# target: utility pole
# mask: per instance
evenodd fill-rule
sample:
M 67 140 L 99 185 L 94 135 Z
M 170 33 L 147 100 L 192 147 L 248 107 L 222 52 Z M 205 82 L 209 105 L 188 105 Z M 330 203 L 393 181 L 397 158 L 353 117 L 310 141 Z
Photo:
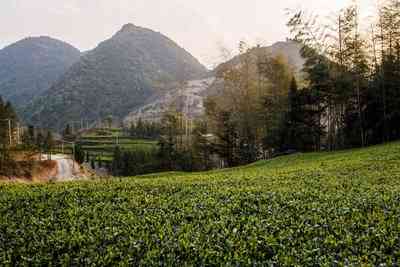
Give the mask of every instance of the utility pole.
M 12 132 L 11 121 L 13 120 L 9 119 L 2 119 L 2 121 L 7 121 L 8 123 L 8 132 L 9 146 L 13 145 L 12 144 Z
M 9 144 L 11 148 L 12 142 L 12 136 L 11 123 L 11 119 L 8 119 L 8 123 L 9 135 Z
M 72 148 L 73 148 L 72 151 L 73 151 L 72 156 L 72 166 L 74 171 L 75 167 L 75 163 L 74 165 L 75 161 L 75 143 L 71 144 L 73 145 Z
M 20 123 L 17 123 L 17 144 L 18 146 L 21 142 L 20 133 Z

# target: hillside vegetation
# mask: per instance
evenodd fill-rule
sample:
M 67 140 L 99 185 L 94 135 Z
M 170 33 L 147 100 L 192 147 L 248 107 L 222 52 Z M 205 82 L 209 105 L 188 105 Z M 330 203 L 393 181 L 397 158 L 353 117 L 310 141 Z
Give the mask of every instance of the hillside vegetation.
M 121 119 L 134 109 L 144 104 L 150 97 L 167 88 L 169 84 L 184 79 L 193 79 L 201 77 L 207 73 L 206 68 L 184 49 L 180 47 L 173 41 L 160 33 L 144 28 L 138 27 L 132 24 L 127 24 L 111 38 L 101 43 L 94 49 L 85 54 L 78 63 L 77 63 L 47 91 L 31 105 L 26 109 L 25 113 L 31 123 L 45 127 L 60 130 L 69 122 L 83 120 L 93 122 L 111 115 Z
M 266 265 L 270 264 L 291 266 L 330 265 L 367 265 L 376 266 L 382 263 L 392 267 L 400 256 L 399 224 L 400 200 L 400 142 L 375 147 L 330 153 L 297 154 L 239 168 L 200 173 L 169 173 L 116 180 L 28 185 L 0 184 L 0 265 L 114 265 L 118 264 L 143 265 L 176 265 L 180 264 L 213 265 Z
M 16 108 L 20 110 L 32 101 L 32 99 L 49 89 L 51 85 L 71 67 L 75 62 L 79 61 L 80 55 L 80 51 L 69 44 L 49 37 L 33 37 L 26 38 L 0 50 L 0 94 L 15 105 Z

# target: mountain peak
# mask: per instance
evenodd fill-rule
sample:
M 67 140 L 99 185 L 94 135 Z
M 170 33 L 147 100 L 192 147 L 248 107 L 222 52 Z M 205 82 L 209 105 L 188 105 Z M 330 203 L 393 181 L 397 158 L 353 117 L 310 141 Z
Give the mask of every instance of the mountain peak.
M 121 32 L 129 32 L 137 30 L 139 27 L 131 23 L 128 23 L 124 25 L 123 26 L 120 31 Z
M 55 82 L 69 68 L 80 59 L 80 54 L 79 50 L 63 41 L 46 36 L 41 36 L 37 37 L 28 37 L 11 44 L 0 50 L 0 94 L 12 103 L 19 111 L 30 102 L 35 97 L 39 95 L 51 87 L 51 84 Z
M 46 127 L 57 129 L 62 125 L 72 121 L 84 119 L 92 122 L 110 115 L 122 119 L 133 110 L 144 105 L 151 98 L 170 89 L 177 81 L 196 79 L 204 76 L 207 71 L 203 65 L 188 52 L 166 36 L 153 30 L 131 24 L 126 24 L 115 34 L 109 39 L 102 42 L 93 50 L 88 53 L 66 73 L 48 90 L 33 102 L 25 111 L 26 121 Z M 56 122 L 53 118 L 62 118 Z M 79 99 L 75 98 L 79 94 Z

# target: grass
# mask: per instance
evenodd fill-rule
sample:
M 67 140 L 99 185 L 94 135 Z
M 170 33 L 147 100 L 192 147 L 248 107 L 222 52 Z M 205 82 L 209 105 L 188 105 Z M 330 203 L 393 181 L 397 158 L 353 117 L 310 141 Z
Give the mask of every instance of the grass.
M 87 151 L 100 152 L 113 152 L 115 149 L 116 145 L 114 143 L 113 145 L 109 144 L 100 144 L 96 145 L 86 145 L 82 146 L 83 149 Z M 143 143 L 139 143 L 135 144 L 121 144 L 117 145 L 122 149 L 131 151 L 136 150 L 142 150 L 146 151 L 151 150 L 155 148 L 155 145 Z
M 80 138 L 79 142 L 82 146 L 83 150 L 89 152 L 91 156 L 96 158 L 100 158 L 104 161 L 113 161 L 113 155 L 118 139 L 118 145 L 122 150 L 127 151 L 154 151 L 157 147 L 157 141 L 151 140 L 139 139 L 128 137 L 123 135 L 122 129 L 114 128 L 109 129 L 105 128 L 103 129 L 95 129 L 90 131 L 85 135 Z M 72 153 L 72 145 L 68 144 L 64 144 L 64 152 L 68 153 Z M 61 153 L 62 151 L 61 147 L 57 147 L 53 149 L 55 153 Z
M 392 266 L 397 264 L 400 257 L 400 142 L 375 147 L 330 153 L 299 154 L 256 163 L 245 167 L 201 173 L 167 173 L 101 181 L 26 185 L 0 184 L 0 265 L 157 265 L 237 265 L 326 266 L 337 265 Z
M 82 145 L 83 150 L 89 152 L 91 156 L 98 156 L 104 161 L 109 161 L 109 162 L 113 160 L 113 155 L 116 146 L 115 143 L 109 143 L 102 141 L 97 142 L 93 141 L 89 142 L 83 140 L 83 147 Z M 156 149 L 157 143 L 153 141 L 132 139 L 128 139 L 130 140 L 120 142 L 119 145 L 120 148 L 125 151 L 144 151 L 148 152 Z

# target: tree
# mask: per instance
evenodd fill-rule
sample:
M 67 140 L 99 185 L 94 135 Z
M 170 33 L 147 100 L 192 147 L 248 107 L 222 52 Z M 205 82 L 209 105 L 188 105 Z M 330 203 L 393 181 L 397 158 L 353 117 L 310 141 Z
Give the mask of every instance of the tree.
M 159 155 L 162 161 L 162 167 L 168 170 L 173 170 L 177 167 L 177 163 L 179 151 L 182 147 L 182 144 L 178 144 L 178 140 L 182 137 L 182 134 L 180 120 L 181 117 L 179 113 L 172 111 L 170 111 L 163 115 L 162 122 L 161 136 L 158 143 L 159 149 Z
M 84 163 L 85 159 L 85 152 L 80 144 L 76 144 L 74 148 L 74 158 L 76 162 L 80 164 Z
M 239 152 L 238 143 L 238 138 L 237 127 L 236 123 L 232 118 L 230 112 L 225 111 L 221 111 L 218 115 L 218 126 L 217 124 L 218 131 L 216 134 L 217 139 L 214 141 L 213 146 L 215 147 L 215 151 L 220 157 L 226 161 L 227 167 L 231 167 L 236 166 L 240 164 L 238 152 Z
M 86 162 L 90 162 L 90 154 L 87 150 L 86 155 Z
M 49 158 L 51 161 L 52 149 L 54 146 L 54 139 L 51 131 L 48 131 L 43 143 L 43 147 L 47 152 L 50 158 Z
M 41 150 L 43 149 L 45 138 L 43 135 L 42 131 L 39 131 L 36 137 L 36 146 Z
M 91 168 L 94 170 L 96 170 L 95 160 L 92 158 L 90 161 Z
M 206 120 L 198 120 L 193 132 L 193 142 L 192 146 L 193 158 L 193 168 L 196 170 L 210 170 L 213 166 L 212 158 L 211 158 L 214 151 L 212 143 L 213 135 L 209 134 Z
M 301 105 L 298 93 L 298 88 L 295 76 L 293 77 L 289 88 L 288 99 L 288 109 L 287 113 L 285 117 L 285 124 L 283 130 L 283 139 L 284 137 L 283 146 L 283 150 L 289 149 L 296 150 L 300 149 L 299 139 L 301 131 L 301 123 L 305 120 L 301 117 L 305 115 L 301 109 Z
M 62 134 L 64 139 L 69 140 L 71 140 L 73 135 L 70 124 L 67 124 Z
M 267 94 L 263 97 L 264 101 L 264 111 L 265 131 L 265 135 L 263 140 L 264 148 L 267 149 L 282 150 L 284 143 L 283 133 L 285 130 L 285 118 L 288 108 L 288 102 L 289 88 L 293 79 L 293 75 L 289 69 L 284 57 L 279 56 L 278 57 L 265 59 L 264 67 L 261 71 L 262 75 L 268 80 L 268 89 Z
M 116 146 L 113 153 L 113 159 L 111 168 L 112 170 L 113 175 L 118 176 L 121 174 L 121 171 L 123 167 L 122 154 L 122 152 L 119 146 Z

